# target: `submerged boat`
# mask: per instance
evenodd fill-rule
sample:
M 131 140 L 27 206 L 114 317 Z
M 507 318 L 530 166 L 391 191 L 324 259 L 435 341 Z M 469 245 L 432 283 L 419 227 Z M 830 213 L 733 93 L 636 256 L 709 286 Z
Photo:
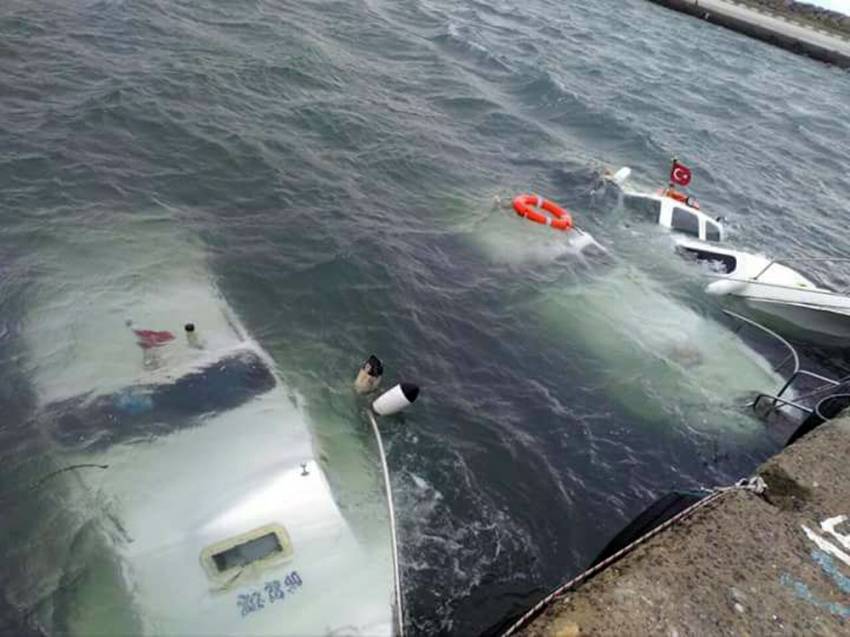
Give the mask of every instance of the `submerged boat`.
M 805 366 L 796 348 L 781 336 L 754 320 L 728 310 L 723 311 L 737 321 L 741 328 L 751 327 L 772 338 L 787 351 L 787 355 L 776 369 L 787 369 L 787 377 L 778 392 L 759 393 L 752 402 L 753 411 L 763 419 L 771 421 L 772 429 L 777 423 L 777 416 L 780 424 L 789 422 L 794 426 L 785 442 L 786 446 L 792 444 L 824 423 L 842 413 L 850 404 L 850 377 L 845 369 L 836 374 L 835 368 L 824 370 L 817 360 L 807 360 Z M 816 368 L 811 367 L 814 362 Z
M 587 382 L 605 388 L 606 398 L 619 404 L 623 411 L 650 426 L 688 427 L 707 433 L 717 430 L 743 438 L 762 432 L 759 423 L 740 408 L 744 398 L 780 387 L 783 378 L 774 371 L 769 360 L 750 347 L 746 341 L 720 323 L 682 303 L 668 293 L 662 284 L 636 268 L 614 262 L 575 285 L 553 288 L 533 305 L 550 338 L 560 342 L 561 349 L 581 351 Z
M 706 293 L 735 300 L 741 310 L 787 336 L 802 339 L 815 344 L 830 346 L 850 344 L 850 297 L 816 281 L 813 277 L 805 275 L 787 263 L 764 256 L 686 239 L 678 239 L 677 244 L 678 251 L 704 265 L 710 275 L 719 278 L 706 286 Z M 814 261 L 825 259 L 808 259 Z
M 720 218 L 715 218 L 702 211 L 700 204 L 692 197 L 676 189 L 674 184 L 687 185 L 690 181 L 690 170 L 674 161 L 670 177 L 671 181 L 670 185 L 653 193 L 638 192 L 626 186 L 632 171 L 626 166 L 614 173 L 605 175 L 606 182 L 618 187 L 622 193 L 624 203 L 658 225 L 674 232 L 695 237 L 704 241 L 722 241 L 725 237 L 723 226 Z M 685 180 L 681 175 L 688 175 Z
M 630 207 L 636 208 L 650 219 L 660 226 L 674 232 L 692 236 L 705 241 L 722 241 L 725 237 L 722 223 L 691 204 L 671 197 L 669 191 L 663 191 L 654 194 L 629 192 L 623 194 Z
M 139 229 L 125 236 L 146 235 L 149 266 L 115 261 L 94 287 L 78 293 L 57 280 L 34 311 L 28 335 L 32 380 L 40 402 L 31 424 L 45 440 L 45 460 L 51 492 L 64 494 L 50 509 L 20 500 L 13 509 L 26 523 L 31 544 L 16 551 L 14 558 L 22 580 L 10 597 L 47 632 L 75 635 L 109 634 L 238 635 L 398 634 L 402 624 L 384 496 L 375 475 L 342 477 L 339 481 L 362 482 L 355 505 L 342 506 L 317 449 L 304 399 L 284 382 L 273 359 L 248 333 L 211 280 L 197 249 Z M 130 247 L 116 236 L 113 257 Z M 111 258 L 87 256 L 99 268 Z M 184 332 L 183 322 L 198 321 Z M 155 282 L 143 276 L 156 270 Z
M 703 431 L 718 428 L 747 437 L 762 431 L 758 421 L 739 409 L 739 396 L 779 388 L 781 380 L 768 361 L 720 323 L 678 301 L 663 285 L 638 268 L 625 263 L 586 234 L 576 235 L 575 228 L 561 233 L 540 225 L 527 223 L 513 215 L 492 215 L 471 237 L 488 259 L 547 281 L 524 305 L 539 324 L 538 337 L 550 340 L 553 349 L 581 360 L 583 377 L 590 386 L 605 392 L 606 399 L 618 403 L 623 412 L 649 426 L 692 426 Z M 541 262 L 554 266 L 543 274 Z

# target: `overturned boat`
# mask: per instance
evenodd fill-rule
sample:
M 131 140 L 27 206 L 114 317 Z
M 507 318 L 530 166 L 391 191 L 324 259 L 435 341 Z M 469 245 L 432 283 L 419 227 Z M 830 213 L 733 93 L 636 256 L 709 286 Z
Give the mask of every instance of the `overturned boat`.
M 21 579 L 7 595 L 46 632 L 76 635 L 109 634 L 238 635 L 399 634 L 402 621 L 386 508 L 377 473 L 337 477 L 336 484 L 348 482 L 353 505 L 334 487 L 333 467 L 320 461 L 305 400 L 283 380 L 274 360 L 249 334 L 211 280 L 201 250 L 168 234 L 150 233 L 144 224 L 113 238 L 105 254 L 87 255 L 81 268 L 111 266 L 97 279 L 75 271 L 72 286 L 60 277 L 37 295 L 28 333 L 29 367 L 40 404 L 30 423 L 43 441 L 37 493 L 16 500 L 14 510 L 29 541 L 12 556 Z M 363 446 L 354 424 L 368 432 L 352 410 L 351 447 Z M 45 508 L 46 489 L 63 496 Z
M 736 308 L 789 337 L 824 346 L 850 346 L 850 297 L 819 282 L 813 276 L 800 273 L 798 263 L 825 261 L 850 261 L 850 259 L 818 258 L 800 258 L 790 261 L 772 259 L 766 256 L 687 239 L 678 239 L 676 248 L 680 253 L 702 264 L 709 275 L 718 279 L 705 287 L 707 293 L 735 301 Z

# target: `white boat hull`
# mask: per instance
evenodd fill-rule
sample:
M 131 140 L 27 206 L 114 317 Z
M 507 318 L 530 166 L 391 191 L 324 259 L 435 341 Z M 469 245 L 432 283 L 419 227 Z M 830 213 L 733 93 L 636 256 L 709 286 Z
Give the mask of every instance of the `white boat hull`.
M 812 306 L 748 297 L 737 297 L 748 310 L 750 315 L 757 320 L 794 340 L 799 340 L 819 345 L 833 347 L 850 346 L 850 314 L 840 310 L 826 308 L 822 306 Z
M 317 453 L 304 400 L 281 380 L 274 361 L 247 333 L 211 281 L 202 250 L 174 235 L 169 224 L 161 234 L 141 223 L 82 253 L 72 245 L 52 278 L 42 281 L 34 298 L 26 338 L 30 379 L 38 394 L 39 412 L 35 418 L 55 467 L 50 490 L 64 494 L 49 517 L 64 520 L 62 527 L 41 522 L 48 512 L 16 502 L 16 510 L 33 517 L 27 548 L 14 557 L 23 574 L 38 573 L 38 583 L 22 582 L 12 597 L 49 631 L 65 634 L 246 635 L 394 634 L 392 553 L 384 497 L 376 478 L 373 491 L 355 493 L 357 507 L 373 513 L 368 528 L 344 516 Z M 172 331 L 177 338 L 152 352 L 140 349 L 126 319 L 135 327 Z M 183 322 L 196 322 L 202 350 L 182 335 Z M 249 537 L 274 537 L 277 547 L 242 540 Z M 363 426 L 353 415 L 348 438 L 362 444 L 355 428 Z M 361 476 L 349 475 L 337 479 L 359 484 Z M 232 544 L 239 550 L 229 554 L 222 546 Z
M 818 285 L 815 281 L 791 267 L 760 254 L 753 254 L 691 240 L 677 240 L 677 248 L 682 254 L 703 264 L 708 274 L 717 279 L 704 288 L 708 294 L 735 300 L 737 310 L 790 338 L 805 341 L 818 345 L 846 347 L 850 345 L 850 297 Z

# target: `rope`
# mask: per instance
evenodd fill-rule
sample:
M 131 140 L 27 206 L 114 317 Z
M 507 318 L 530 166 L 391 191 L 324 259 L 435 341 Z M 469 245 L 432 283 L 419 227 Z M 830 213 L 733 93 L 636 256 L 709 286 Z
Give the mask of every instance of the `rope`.
M 104 470 L 109 468 L 109 465 L 101 464 L 84 463 L 73 465 L 56 470 L 48 474 L 32 484 L 30 487 L 34 489 L 42 485 L 43 483 L 59 474 L 69 471 L 85 468 L 96 468 Z
M 373 413 L 369 409 L 368 414 L 378 447 L 379 451 L 387 501 L 390 525 L 394 583 L 397 621 L 398 637 L 404 637 L 404 612 L 397 535 L 397 530 L 389 472 L 385 453 L 379 428 Z
M 610 557 L 585 571 L 561 586 L 538 602 L 503 633 L 501 637 L 510 637 L 525 627 L 555 600 L 620 559 L 664 530 L 712 502 L 727 492 L 734 490 L 748 490 L 759 494 L 764 491 L 764 483 L 760 477 L 742 480 L 733 486 L 715 489 L 711 494 L 682 511 Z
M 37 489 L 46 482 L 56 476 L 65 472 L 85 468 L 96 468 L 104 470 L 108 469 L 109 465 L 93 464 L 87 463 L 68 466 L 54 471 L 29 484 L 24 487 L 17 487 L 5 493 L 0 494 L 0 503 L 21 491 L 28 490 L 33 490 Z

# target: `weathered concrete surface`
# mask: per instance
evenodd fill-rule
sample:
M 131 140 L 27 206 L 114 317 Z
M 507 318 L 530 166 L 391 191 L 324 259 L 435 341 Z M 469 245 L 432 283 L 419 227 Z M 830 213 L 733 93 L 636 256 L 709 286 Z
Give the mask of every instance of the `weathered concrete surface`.
M 667 529 L 553 604 L 522 632 L 526 636 L 615 635 L 850 635 L 850 519 L 835 521 L 836 516 L 850 515 L 850 417 L 827 423 L 763 465 L 758 472 L 769 485 L 765 497 L 741 490 L 729 491 L 679 523 Z M 820 546 L 808 536 L 804 527 L 821 542 Z
M 747 6 L 735 4 L 726 0 L 649 0 L 654 3 L 691 15 L 800 54 L 844 68 L 850 68 L 850 42 L 831 34 L 788 21 L 779 16 L 761 12 Z

